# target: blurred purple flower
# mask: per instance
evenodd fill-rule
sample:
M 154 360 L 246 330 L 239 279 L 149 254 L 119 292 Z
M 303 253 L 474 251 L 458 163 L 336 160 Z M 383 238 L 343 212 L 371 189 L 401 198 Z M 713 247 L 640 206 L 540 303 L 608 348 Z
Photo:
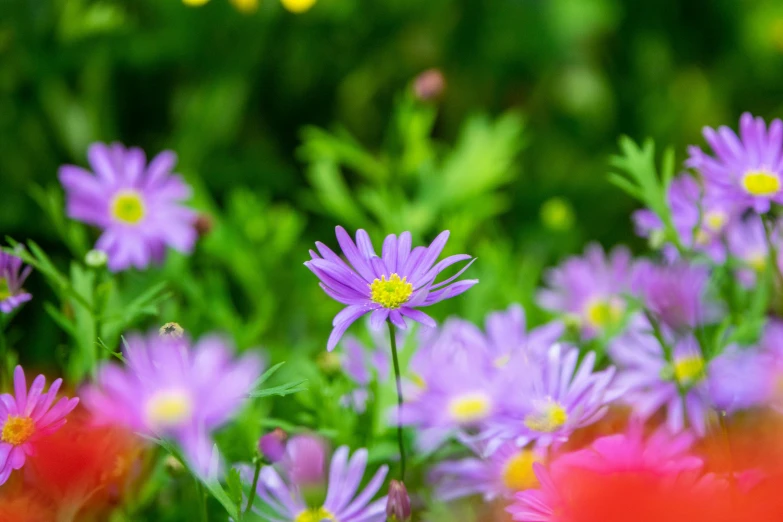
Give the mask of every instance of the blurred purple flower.
M 456 461 L 444 461 L 436 464 L 429 476 L 429 482 L 435 484 L 435 497 L 442 501 L 449 501 L 466 496 L 481 495 L 487 502 L 499 497 L 509 497 L 519 491 L 536 487 L 538 482 L 533 472 L 533 464 L 544 460 L 543 452 L 528 448 L 520 449 L 513 441 L 505 441 L 488 458 L 468 458 Z
M 345 445 L 336 450 L 330 463 L 328 491 L 321 506 L 307 505 L 300 487 L 290 479 L 291 470 L 285 466 L 282 467 L 282 476 L 272 467 L 264 467 L 261 471 L 257 492 L 260 499 L 265 504 L 264 508 L 254 507 L 254 511 L 265 519 L 280 522 L 319 522 L 324 521 L 385 522 L 387 500 L 385 496 L 373 502 L 372 499 L 380 489 L 389 469 L 383 465 L 361 491 L 359 487 L 364 475 L 368 457 L 367 449 L 357 450 L 349 460 L 349 449 Z M 249 479 L 247 469 L 245 475 Z
M 667 198 L 673 224 L 682 245 L 693 250 L 706 253 L 716 262 L 724 262 L 726 255 L 725 246 L 722 240 L 724 229 L 734 218 L 736 213 L 734 205 L 719 196 L 711 185 L 705 188 L 701 187 L 698 181 L 688 174 L 682 174 L 671 182 L 667 194 Z M 663 234 L 663 223 L 655 213 L 648 209 L 643 209 L 633 213 L 633 219 L 638 234 L 657 242 L 655 236 Z M 674 259 L 678 255 L 672 244 L 666 244 L 664 248 L 667 258 Z
M 0 312 L 7 314 L 22 304 L 32 299 L 32 295 L 24 290 L 22 286 L 32 270 L 30 266 L 23 267 L 22 259 L 0 251 Z
M 659 265 L 646 261 L 640 261 L 634 268 L 631 286 L 634 294 L 639 295 L 645 308 L 654 314 L 658 320 L 672 329 L 679 330 L 695 327 L 713 320 L 717 315 L 713 305 L 708 305 L 705 299 L 706 286 L 709 279 L 709 271 L 707 267 L 691 265 L 680 262 L 670 265 Z
M 768 211 L 772 202 L 783 203 L 783 157 L 781 153 L 783 145 L 783 122 L 777 119 L 773 120 L 768 128 L 763 119 L 759 117 L 754 118 L 750 113 L 744 113 L 739 120 L 740 131 L 739 136 L 727 126 L 721 126 L 717 131 L 705 126 L 703 133 L 715 156 L 710 156 L 696 146 L 689 147 L 689 158 L 686 165 L 699 171 L 708 184 L 712 184 L 721 191 L 727 200 L 735 202 L 745 208 L 753 208 L 756 212 L 763 213 Z
M 731 256 L 741 261 L 744 266 L 737 271 L 737 278 L 744 286 L 749 287 L 755 286 L 758 274 L 763 274 L 769 264 L 768 248 L 764 226 L 761 218 L 757 215 L 752 215 L 742 220 L 738 220 L 729 227 L 727 233 L 727 240 Z M 772 239 L 775 244 L 780 244 L 780 228 L 777 224 L 772 234 Z M 783 269 L 783 260 L 778 257 L 778 269 Z
M 19 470 L 25 463 L 26 457 L 33 454 L 35 441 L 56 431 L 66 423 L 65 417 L 74 409 L 79 402 L 78 398 L 69 399 L 65 397 L 54 403 L 63 380 L 58 379 L 53 382 L 45 394 L 46 378 L 42 375 L 37 376 L 28 390 L 24 372 L 21 366 L 16 366 L 14 373 L 14 394 L 0 394 L 0 486 L 6 482 L 13 470 Z
M 292 438 L 287 444 L 284 465 L 288 472 L 288 476 L 293 484 L 302 487 L 317 485 L 325 480 L 325 470 L 327 449 L 324 441 L 317 437 L 310 435 L 299 435 Z
M 121 144 L 93 143 L 88 150 L 88 160 L 95 174 L 74 165 L 63 165 L 59 171 L 59 179 L 67 194 L 67 213 L 69 217 L 102 229 L 103 233 L 94 248 L 106 252 L 110 271 L 121 271 L 132 266 L 142 270 L 154 262 L 163 262 L 167 245 L 186 254 L 193 250 L 197 235 L 195 225 L 197 214 L 180 203 L 191 197 L 191 187 L 171 171 L 176 161 L 176 155 L 170 151 L 160 152 L 147 166 L 144 152 L 138 148 L 126 148 Z
M 707 414 L 710 402 L 706 382 L 707 367 L 695 339 L 691 335 L 672 342 L 672 361 L 667 361 L 663 350 L 646 320 L 639 318 L 626 332 L 612 341 L 608 351 L 619 370 L 613 386 L 623 402 L 627 403 L 641 419 L 647 419 L 662 408 L 666 409 L 666 423 L 672 434 L 684 430 L 686 417 L 694 432 L 702 436 L 706 433 Z M 683 397 L 679 393 L 679 388 L 683 389 Z
M 258 448 L 261 455 L 268 461 L 273 464 L 280 461 L 285 456 L 286 448 L 287 435 L 281 428 L 277 428 L 272 431 L 262 436 L 259 441 Z
M 152 331 L 148 336 L 132 335 L 127 338 L 125 349 L 126 367 L 108 363 L 99 369 L 97 382 L 84 388 L 82 395 L 85 403 L 99 421 L 124 425 L 145 435 L 175 440 L 181 445 L 192 466 L 200 473 L 204 473 L 210 463 L 206 462 L 212 453 L 211 432 L 228 422 L 242 406 L 260 372 L 261 364 L 258 358 L 248 353 L 236 362 L 231 359 L 231 350 L 225 340 L 217 336 L 205 336 L 191 348 L 188 339 L 164 338 Z
M 507 310 L 488 313 L 485 326 L 487 342 L 486 347 L 490 359 L 494 365 L 501 367 L 508 363 L 521 350 L 537 357 L 543 357 L 549 349 L 562 335 L 565 328 L 562 322 L 555 321 L 531 330 L 527 332 L 525 312 L 522 306 L 518 304 L 511 304 Z
M 337 239 L 350 266 L 324 244 L 316 242 L 318 253 L 310 251 L 312 259 L 304 264 L 321 280 L 320 285 L 328 295 L 346 306 L 333 320 L 334 327 L 327 344 L 327 350 L 333 350 L 349 326 L 361 316 L 371 312 L 370 322 L 373 328 L 380 328 L 387 319 L 398 328 L 407 329 L 406 317 L 429 326 L 435 326 L 435 321 L 419 309 L 460 294 L 476 284 L 478 280 L 454 281 L 472 264 L 472 260 L 453 276 L 436 284 L 435 280 L 441 272 L 453 264 L 471 259 L 467 254 L 452 255 L 435 264 L 446 243 L 450 232 L 445 231 L 438 235 L 429 247 L 416 247 L 411 250 L 411 234 L 405 231 L 398 237 L 392 234 L 386 237 L 381 256 L 376 255 L 368 234 L 363 230 L 357 230 L 356 244 L 344 229 L 338 226 L 336 230 Z
M 724 352 L 710 361 L 708 373 L 708 388 L 712 403 L 717 409 L 732 413 L 736 411 L 764 405 L 771 399 L 774 380 L 773 376 L 774 366 L 768 356 L 754 347 L 741 348 L 733 345 L 725 348 Z
M 586 249 L 583 257 L 571 257 L 559 266 L 545 273 L 545 281 L 548 287 L 538 292 L 538 304 L 543 308 L 564 314 L 568 318 L 576 319 L 581 327 L 582 335 L 587 338 L 592 338 L 602 333 L 616 329 L 622 321 L 627 305 L 621 294 L 628 292 L 632 265 L 631 253 L 626 249 L 618 246 L 607 256 L 599 245 L 591 244 Z

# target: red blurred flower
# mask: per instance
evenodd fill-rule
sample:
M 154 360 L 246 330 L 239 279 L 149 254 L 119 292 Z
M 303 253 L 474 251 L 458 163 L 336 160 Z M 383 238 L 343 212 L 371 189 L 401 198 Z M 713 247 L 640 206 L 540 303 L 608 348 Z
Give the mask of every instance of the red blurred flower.
M 27 490 L 22 489 L 20 484 L 14 484 L 13 480 L 4 485 L 0 494 L 0 522 L 51 522 L 55 519 L 55 515 L 51 505 L 40 494 Z
M 27 478 L 31 485 L 51 499 L 57 506 L 59 513 L 68 512 L 75 514 L 82 508 L 100 509 L 121 500 L 128 486 L 140 473 L 140 459 L 143 447 L 138 438 L 123 428 L 112 426 L 95 426 L 90 424 L 87 416 L 82 413 L 73 416 L 61 430 L 37 444 L 35 454 L 30 459 L 30 465 Z

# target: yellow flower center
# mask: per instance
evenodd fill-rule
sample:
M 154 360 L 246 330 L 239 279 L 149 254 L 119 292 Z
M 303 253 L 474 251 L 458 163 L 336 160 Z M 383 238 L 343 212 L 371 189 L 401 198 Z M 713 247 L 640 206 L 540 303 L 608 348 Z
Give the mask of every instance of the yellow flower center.
M 25 443 L 33 434 L 35 430 L 34 421 L 28 417 L 9 415 L 2 429 L 1 441 L 16 446 Z
M 504 354 L 494 360 L 494 366 L 499 369 L 501 369 L 505 367 L 510 361 L 511 357 L 509 354 Z
M 398 308 L 406 302 L 410 297 L 413 291 L 413 285 L 407 282 L 405 277 L 401 278 L 398 274 L 392 273 L 387 281 L 385 274 L 380 279 L 376 279 L 369 285 L 371 292 L 371 300 L 381 305 L 385 308 L 392 309 Z
M 259 2 L 259 0 L 231 0 L 231 3 L 239 10 L 246 13 L 251 13 L 257 10 Z
M 122 190 L 117 193 L 113 199 L 110 207 L 112 216 L 117 220 L 126 224 L 134 225 L 139 223 L 145 217 L 145 207 L 144 202 L 140 194 L 133 190 Z
M 11 291 L 6 277 L 0 277 L 0 301 L 7 299 L 13 295 Z
M 155 393 L 148 401 L 146 407 L 146 414 L 148 422 L 155 427 L 166 427 L 177 426 L 190 418 L 193 410 L 193 406 L 191 398 L 184 390 L 165 390 Z
M 294 522 L 321 522 L 325 520 L 332 521 L 336 521 L 337 520 L 332 513 L 323 507 L 318 508 L 314 508 L 303 511 L 297 516 Z
M 759 273 L 763 273 L 766 269 L 767 263 L 767 256 L 765 252 L 761 252 L 750 255 L 746 259 L 746 263 L 755 271 Z
M 707 228 L 715 232 L 721 231 L 726 224 L 728 220 L 728 216 L 725 212 L 717 210 L 713 210 L 704 213 L 703 217 L 703 221 Z
M 512 491 L 520 491 L 533 488 L 538 485 L 538 481 L 533 471 L 533 464 L 541 460 L 530 450 L 525 449 L 513 455 L 505 464 L 502 473 L 502 480 L 505 487 Z
M 210 0 L 182 0 L 185 5 L 192 6 L 200 6 L 205 4 Z
M 746 172 L 742 179 L 742 185 L 746 192 L 755 196 L 770 196 L 778 192 L 781 188 L 781 183 L 778 176 L 768 171 L 761 170 Z
M 681 384 L 689 384 L 703 377 L 704 368 L 705 366 L 703 358 L 697 355 L 682 358 L 674 362 L 674 376 Z
M 467 423 L 479 421 L 487 416 L 491 409 L 491 400 L 484 392 L 475 392 L 461 395 L 451 400 L 448 407 L 450 415 L 455 421 L 462 423 Z
M 564 407 L 557 402 L 550 399 L 543 407 L 534 412 L 527 415 L 524 420 L 524 424 L 531 430 L 544 433 L 551 433 L 556 431 L 566 423 L 568 419 L 568 414 Z
M 304 12 L 310 9 L 316 2 L 316 0 L 281 0 L 283 7 L 290 12 L 299 14 Z
M 590 300 L 585 308 L 585 315 L 589 324 L 595 328 L 602 329 L 618 324 L 622 318 L 624 310 L 624 306 L 621 301 L 614 299 L 603 300 L 601 299 Z

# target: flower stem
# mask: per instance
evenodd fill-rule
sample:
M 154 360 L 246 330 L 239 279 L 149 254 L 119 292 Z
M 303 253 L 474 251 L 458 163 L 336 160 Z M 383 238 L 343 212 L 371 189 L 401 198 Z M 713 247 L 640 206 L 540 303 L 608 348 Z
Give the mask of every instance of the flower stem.
M 203 486 L 199 478 L 194 475 L 194 479 L 196 484 L 197 493 L 199 498 L 200 510 L 200 520 L 203 522 L 208 522 L 207 496 Z
M 257 456 L 255 467 L 253 479 L 248 501 L 244 514 L 246 516 L 250 512 L 256 496 L 257 492 L 257 487 L 261 468 L 262 464 L 262 459 Z
M 778 258 L 778 251 L 772 237 L 772 231 L 773 223 L 771 222 L 766 218 L 762 218 L 765 237 L 767 243 L 769 260 L 771 266 L 770 267 L 774 274 L 778 284 L 778 291 L 783 293 L 783 273 L 781 273 L 777 260 Z
M 6 390 L 6 383 L 10 384 L 12 381 L 13 370 L 12 369 L 12 362 L 9 357 L 5 331 L 7 322 L 4 314 L 0 313 L 0 390 Z
M 401 416 L 403 403 L 403 399 L 401 379 L 396 342 L 395 327 L 390 321 L 387 323 L 389 329 L 391 350 L 395 374 L 398 404 L 397 427 L 398 444 L 399 448 L 401 467 L 401 479 L 404 483 L 406 466 L 406 460 L 403 437 L 403 431 L 401 421 Z

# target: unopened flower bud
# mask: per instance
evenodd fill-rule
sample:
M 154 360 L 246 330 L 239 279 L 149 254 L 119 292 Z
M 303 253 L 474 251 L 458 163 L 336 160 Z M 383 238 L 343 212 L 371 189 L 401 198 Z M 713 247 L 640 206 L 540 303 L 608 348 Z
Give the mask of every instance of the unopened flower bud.
M 334 352 L 322 352 L 317 358 L 316 362 L 320 370 L 327 375 L 334 375 L 340 371 L 342 367 L 342 363 L 338 354 Z
M 286 448 L 288 461 L 289 476 L 294 483 L 302 487 L 319 485 L 324 482 L 325 474 L 326 446 L 321 439 L 310 435 L 300 435 L 290 439 Z
M 268 461 L 273 464 L 281 460 L 285 456 L 287 434 L 282 430 L 278 428 L 264 435 L 259 441 L 258 448 L 260 452 L 266 459 Z
M 411 516 L 411 507 L 410 498 L 403 482 L 395 480 L 392 480 L 390 483 L 386 508 L 386 514 L 388 522 L 406 522 L 410 520 Z
M 95 268 L 103 268 L 107 263 L 107 255 L 104 251 L 95 249 L 89 251 L 85 256 L 85 263 L 88 267 Z
M 445 78 L 439 69 L 428 69 L 417 76 L 414 82 L 413 89 L 416 98 L 422 101 L 431 101 L 440 97 L 445 88 Z
M 204 213 L 200 213 L 197 217 L 194 226 L 199 237 L 204 237 L 210 233 L 214 225 L 214 221 L 212 217 L 208 214 Z
M 174 322 L 170 322 L 163 325 L 159 330 L 159 336 L 166 338 L 179 339 L 184 336 L 184 330 L 178 323 Z

